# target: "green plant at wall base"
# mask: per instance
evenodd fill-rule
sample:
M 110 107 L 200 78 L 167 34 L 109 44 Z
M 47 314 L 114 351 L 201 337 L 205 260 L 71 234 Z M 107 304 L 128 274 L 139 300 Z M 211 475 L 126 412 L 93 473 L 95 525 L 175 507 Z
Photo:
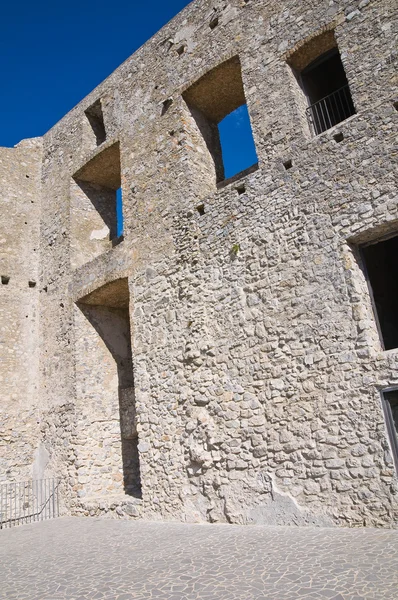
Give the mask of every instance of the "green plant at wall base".
M 231 255 L 236 256 L 240 251 L 241 250 L 240 245 L 241 244 L 237 243 L 233 245 L 231 251 Z

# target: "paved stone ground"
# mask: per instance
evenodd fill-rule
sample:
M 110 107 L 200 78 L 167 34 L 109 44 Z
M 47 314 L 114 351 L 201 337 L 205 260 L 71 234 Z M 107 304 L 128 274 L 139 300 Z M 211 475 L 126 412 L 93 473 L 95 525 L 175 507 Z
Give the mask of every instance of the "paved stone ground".
M 0 598 L 10 600 L 131 600 L 155 599 L 160 600 L 293 600 L 301 599 L 358 600 L 363 599 L 398 600 L 398 530 L 362 530 L 240 527 L 223 525 L 188 525 L 73 518 L 64 518 L 0 531 Z

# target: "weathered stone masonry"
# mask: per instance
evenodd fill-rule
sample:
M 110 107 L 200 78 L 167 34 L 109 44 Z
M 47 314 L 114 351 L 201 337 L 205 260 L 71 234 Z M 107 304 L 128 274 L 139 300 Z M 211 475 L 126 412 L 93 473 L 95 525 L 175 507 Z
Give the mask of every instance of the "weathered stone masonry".
M 13 149 L 0 149 L 2 220 L 0 274 L 10 280 L 0 286 L 1 336 L 0 481 L 46 476 L 63 477 L 64 510 L 70 513 L 238 523 L 369 525 L 390 527 L 396 524 L 398 483 L 382 407 L 382 391 L 398 386 L 398 349 L 383 350 L 359 246 L 398 233 L 398 210 L 396 186 L 397 92 L 397 6 L 392 0 L 333 1 L 203 0 L 194 2 L 149 41 L 40 140 L 26 140 Z M 338 47 L 355 109 L 354 115 L 315 137 L 305 115 L 307 104 L 297 74 L 325 51 Z M 257 169 L 225 183 L 213 121 L 246 101 L 259 161 Z M 116 189 L 123 190 L 124 238 L 116 234 Z

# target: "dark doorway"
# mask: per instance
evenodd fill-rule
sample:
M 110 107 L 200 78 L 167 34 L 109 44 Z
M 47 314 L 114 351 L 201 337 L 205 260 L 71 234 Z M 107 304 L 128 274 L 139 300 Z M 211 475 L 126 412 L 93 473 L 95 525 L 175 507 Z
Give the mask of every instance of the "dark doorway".
M 367 274 L 368 282 L 373 299 L 375 313 L 384 347 L 386 351 L 394 348 L 398 348 L 398 235 L 383 241 L 362 247 L 361 251 L 365 265 Z

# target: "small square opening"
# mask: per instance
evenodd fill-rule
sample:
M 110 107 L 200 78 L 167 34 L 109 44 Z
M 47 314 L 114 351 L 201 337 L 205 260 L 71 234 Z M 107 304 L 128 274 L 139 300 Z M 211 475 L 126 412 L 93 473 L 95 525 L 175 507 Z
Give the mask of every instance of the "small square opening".
M 9 281 L 10 281 L 10 277 L 8 276 L 2 275 L 1 277 L 1 281 L 2 285 L 8 285 Z
M 381 339 L 385 350 L 390 350 L 398 347 L 398 310 L 397 306 L 398 288 L 398 235 L 385 240 L 362 246 L 360 250 L 364 265 L 368 284 L 373 304 L 373 308 Z
M 343 133 L 339 132 L 333 136 L 333 140 L 334 139 L 336 143 L 339 143 L 343 141 L 344 140 L 344 136 Z
M 209 26 L 211 30 L 213 30 L 218 26 L 219 22 L 219 21 L 218 17 L 213 17 L 210 22 Z
M 243 195 L 246 191 L 246 187 L 244 183 L 242 183 L 236 187 L 236 191 L 238 192 L 238 195 Z
M 204 204 L 202 204 L 196 207 L 196 208 L 199 214 L 199 215 L 203 216 L 205 213 L 205 208 Z
M 173 103 L 173 99 L 171 98 L 167 99 L 162 103 L 162 116 L 165 115 Z
M 292 160 L 290 159 L 286 161 L 283 164 L 283 165 L 286 171 L 287 170 L 288 170 L 292 168 L 293 166 Z

